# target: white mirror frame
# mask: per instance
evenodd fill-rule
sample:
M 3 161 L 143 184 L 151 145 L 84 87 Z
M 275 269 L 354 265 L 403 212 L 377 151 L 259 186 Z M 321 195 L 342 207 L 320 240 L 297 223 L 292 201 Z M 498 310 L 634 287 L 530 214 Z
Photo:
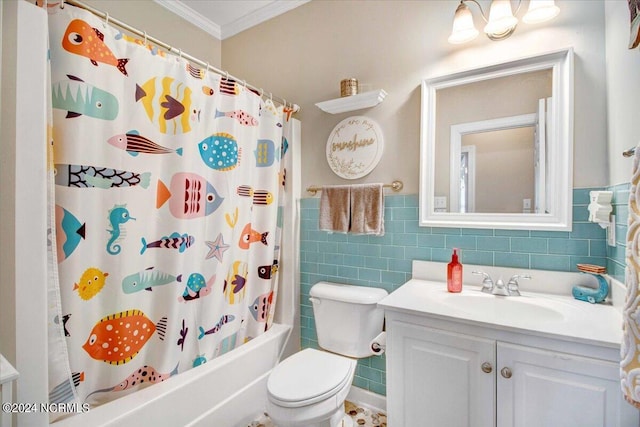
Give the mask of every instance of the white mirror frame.
M 572 231 L 573 173 L 573 48 L 563 50 L 434 78 L 427 79 L 422 82 L 421 119 L 419 212 L 419 225 L 427 227 L 482 228 Z M 540 214 L 511 213 L 507 214 L 436 212 L 434 207 L 435 185 L 435 151 L 436 95 L 438 90 L 470 83 L 544 69 L 551 69 L 553 81 L 552 87 L 551 110 L 554 114 L 550 118 L 548 179 L 553 185 L 547 190 L 548 213 Z

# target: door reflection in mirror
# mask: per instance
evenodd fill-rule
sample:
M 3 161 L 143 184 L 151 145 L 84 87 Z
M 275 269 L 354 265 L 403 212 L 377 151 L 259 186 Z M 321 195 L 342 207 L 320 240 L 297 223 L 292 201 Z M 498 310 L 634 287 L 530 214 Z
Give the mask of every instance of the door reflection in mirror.
M 435 190 L 435 196 L 447 196 L 450 200 L 449 212 L 464 213 L 545 213 L 546 159 L 537 158 L 541 154 L 546 156 L 546 149 L 537 147 L 546 141 L 545 99 L 552 95 L 552 69 L 546 69 L 441 89 L 436 100 L 438 112 L 436 132 L 436 157 L 450 160 L 437 163 Z M 475 159 L 468 158 L 469 147 L 476 147 Z M 449 164 L 449 174 L 445 173 Z M 469 168 L 475 171 L 471 175 Z

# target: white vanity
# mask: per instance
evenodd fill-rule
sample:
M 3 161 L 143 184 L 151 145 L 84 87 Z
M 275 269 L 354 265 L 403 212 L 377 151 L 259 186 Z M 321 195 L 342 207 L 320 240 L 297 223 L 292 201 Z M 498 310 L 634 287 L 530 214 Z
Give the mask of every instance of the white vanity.
M 414 261 L 413 278 L 379 303 L 385 309 L 387 337 L 387 401 L 388 423 L 390 427 L 428 426 L 443 427 L 469 426 L 474 427 L 592 427 L 639 426 L 640 412 L 625 402 L 620 390 L 619 367 L 622 317 L 616 305 L 624 298 L 623 289 L 613 286 L 613 304 L 591 304 L 571 298 L 571 287 L 576 284 L 593 285 L 594 278 L 586 274 L 526 270 L 532 279 L 520 284 L 521 296 L 497 296 L 481 292 L 481 278 L 471 275 L 471 270 L 483 270 L 497 280 L 500 275 L 507 281 L 512 274 L 521 274 L 524 270 L 464 265 L 464 290 L 457 295 L 446 292 L 446 263 Z

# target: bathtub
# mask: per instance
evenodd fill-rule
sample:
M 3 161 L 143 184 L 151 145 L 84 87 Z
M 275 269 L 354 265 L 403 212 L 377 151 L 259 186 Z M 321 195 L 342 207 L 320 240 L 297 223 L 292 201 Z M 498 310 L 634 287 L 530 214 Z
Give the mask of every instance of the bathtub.
M 180 426 L 199 427 L 227 427 L 246 426 L 265 411 L 267 399 L 266 390 L 266 382 L 269 374 L 278 361 L 278 357 L 291 327 L 287 325 L 273 324 L 269 331 L 234 350 L 195 368 L 136 392 L 90 410 L 53 423 L 53 427 L 143 426 L 172 427 Z

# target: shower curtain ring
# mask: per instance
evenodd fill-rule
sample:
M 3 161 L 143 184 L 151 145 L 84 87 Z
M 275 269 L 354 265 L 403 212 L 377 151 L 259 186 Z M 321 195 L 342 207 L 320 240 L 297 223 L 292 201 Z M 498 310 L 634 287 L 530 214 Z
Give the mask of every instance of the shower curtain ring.
M 205 72 L 205 76 L 206 74 L 209 70 L 209 62 L 207 62 L 206 65 Z
M 147 32 L 145 31 L 143 32 L 144 38 L 144 42 L 143 42 L 146 47 L 147 43 Z
M 179 49 L 179 61 L 183 60 L 182 59 L 182 51 L 183 50 Z
M 110 17 L 108 12 L 106 12 L 105 21 L 105 27 L 108 27 L 109 23 L 109 21 Z
M 263 88 L 260 88 L 260 96 L 262 99 L 264 92 Z
M 225 80 L 227 80 L 228 82 L 229 78 L 229 73 L 228 71 L 224 72 L 226 73 L 225 76 Z
M 271 92 L 269 94 L 269 98 L 272 103 L 273 101 L 273 96 Z

